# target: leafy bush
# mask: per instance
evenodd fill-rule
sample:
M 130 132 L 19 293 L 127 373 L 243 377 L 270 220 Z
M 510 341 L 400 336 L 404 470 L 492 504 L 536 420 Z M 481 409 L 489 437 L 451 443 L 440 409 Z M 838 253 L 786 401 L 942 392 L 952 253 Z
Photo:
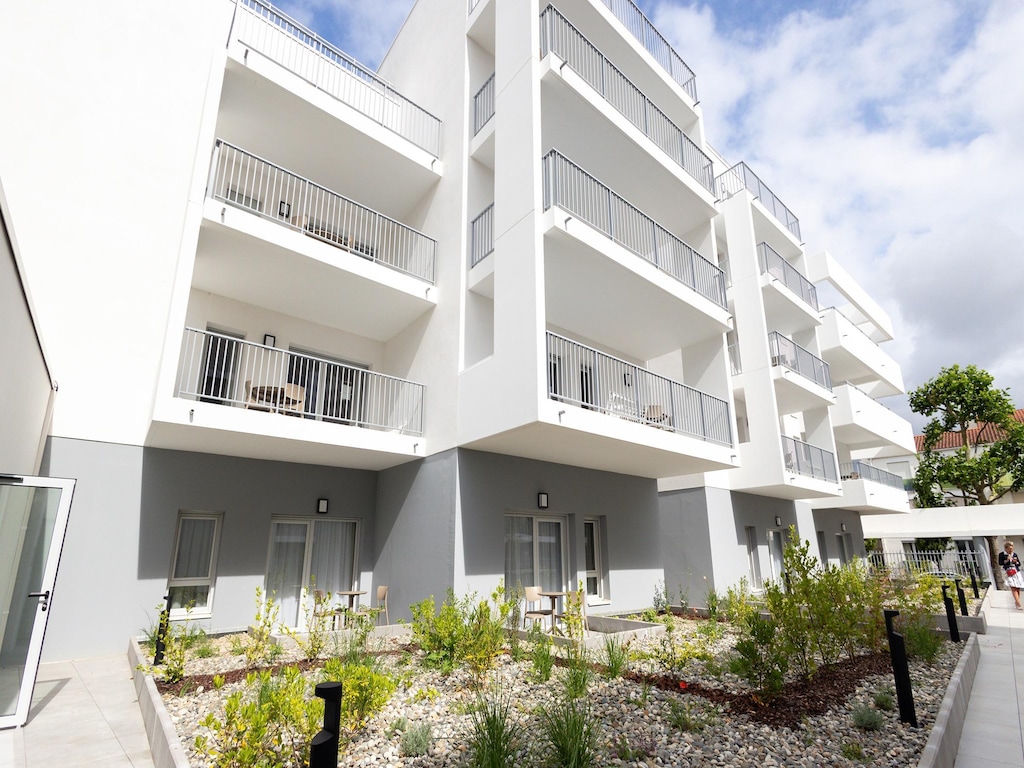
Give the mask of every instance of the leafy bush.
M 880 730 L 884 722 L 884 716 L 876 709 L 862 705 L 855 708 L 853 712 L 852 719 L 855 726 L 861 730 L 872 731 Z
M 432 742 L 432 726 L 428 723 L 423 723 L 406 727 L 403 731 L 401 739 L 401 751 L 404 756 L 419 756 L 426 755 Z
M 597 736 L 596 723 L 585 700 L 579 699 L 568 699 L 557 705 L 540 709 L 540 719 L 549 744 L 549 756 L 553 764 L 562 768 L 586 768 L 594 764 L 596 757 Z
M 491 697 L 481 700 L 478 707 L 473 711 L 472 730 L 469 740 L 469 758 L 468 765 L 472 768 L 511 768 L 517 764 L 517 757 L 525 745 L 525 727 L 522 721 L 512 715 L 510 699 L 497 690 Z

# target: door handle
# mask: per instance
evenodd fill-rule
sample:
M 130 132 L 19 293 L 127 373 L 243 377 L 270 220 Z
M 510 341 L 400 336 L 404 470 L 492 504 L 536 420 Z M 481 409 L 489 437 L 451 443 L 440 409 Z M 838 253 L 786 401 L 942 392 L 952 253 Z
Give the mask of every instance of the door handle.
M 47 590 L 42 592 L 33 592 L 28 594 L 28 597 L 43 598 L 42 609 L 44 612 L 47 610 L 50 593 L 51 591 Z

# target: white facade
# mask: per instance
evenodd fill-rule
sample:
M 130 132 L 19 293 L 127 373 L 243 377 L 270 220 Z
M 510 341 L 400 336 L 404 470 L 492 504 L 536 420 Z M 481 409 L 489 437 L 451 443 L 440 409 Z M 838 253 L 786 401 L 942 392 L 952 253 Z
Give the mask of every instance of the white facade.
M 80 478 L 47 650 L 52 659 L 83 651 L 75 629 L 102 622 L 91 652 L 121 647 L 164 594 L 198 597 L 200 618 L 213 630 L 235 629 L 248 621 L 254 587 L 279 588 L 285 605 L 318 568 L 331 569 L 338 586 L 367 591 L 388 583 L 391 614 L 444 589 L 490 591 L 501 577 L 566 588 L 585 582 L 593 606 L 616 612 L 648 605 L 655 583 L 683 567 L 671 553 L 689 518 L 667 518 L 657 493 L 700 489 L 718 500 L 740 494 L 729 519 L 704 517 L 716 562 L 691 566 L 723 587 L 738 580 L 733 553 L 753 543 L 768 578 L 776 558 L 768 531 L 796 523 L 806 537 L 823 525 L 809 505 L 859 499 L 827 517 L 836 532 L 878 503 L 839 477 L 839 466 L 903 428 L 884 414 L 833 417 L 862 394 L 835 392 L 823 364 L 842 361 L 870 399 L 900 387 L 898 367 L 874 346 L 849 350 L 824 332 L 841 321 L 807 302 L 806 285 L 839 275 L 829 258 L 819 274 L 804 254 L 796 221 L 708 149 L 692 72 L 629 3 L 479 0 L 466 16 L 465 0 L 418 0 L 379 70 L 373 74 L 258 0 L 185 2 L 155 28 L 134 3 L 112 0 L 103 12 L 70 3 L 48 32 L 48 55 L 40 58 L 36 36 L 51 16 L 31 4 L 12 9 L 0 40 L 4 69 L 26 73 L 5 88 L 9 109 L 32 118 L 0 125 L 0 167 L 41 332 L 61 386 L 43 470 Z M 99 577 L 117 587 L 98 616 L 89 584 Z M 883 316 L 861 292 L 850 300 L 871 317 Z M 337 537 L 346 542 L 318 567 L 318 552 Z M 303 568 L 289 560 L 289 545 L 305 551 Z

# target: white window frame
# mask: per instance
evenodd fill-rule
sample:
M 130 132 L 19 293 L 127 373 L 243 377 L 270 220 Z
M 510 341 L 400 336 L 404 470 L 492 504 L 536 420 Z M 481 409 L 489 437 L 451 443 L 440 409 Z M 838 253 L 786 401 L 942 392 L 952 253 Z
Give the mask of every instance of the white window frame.
M 606 582 L 602 556 L 603 545 L 605 536 L 604 529 L 604 519 L 599 517 L 588 517 L 583 519 L 584 531 L 584 569 L 585 575 L 584 582 L 589 605 L 606 604 L 610 601 L 606 589 Z M 590 541 L 593 548 L 593 559 L 594 569 L 586 569 L 586 560 L 587 554 L 586 549 L 587 535 L 586 530 L 587 526 L 593 526 Z M 589 580 L 592 578 L 596 579 L 596 590 L 593 594 L 589 590 Z
M 209 587 L 206 607 L 189 611 L 185 608 L 175 608 L 170 611 L 170 620 L 199 619 L 211 618 L 214 599 L 219 542 L 223 521 L 223 512 L 208 512 L 185 510 L 180 510 L 176 520 L 174 545 L 172 549 L 167 587 L 168 595 L 172 588 L 203 586 Z M 214 522 L 214 529 L 207 577 L 183 578 L 174 578 L 174 570 L 181 544 L 181 522 L 186 519 L 210 520 Z

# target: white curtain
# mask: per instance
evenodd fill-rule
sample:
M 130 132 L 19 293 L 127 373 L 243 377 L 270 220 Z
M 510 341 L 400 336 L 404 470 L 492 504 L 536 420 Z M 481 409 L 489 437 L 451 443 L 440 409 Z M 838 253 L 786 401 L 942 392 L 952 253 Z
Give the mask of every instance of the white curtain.
M 310 583 L 316 590 L 335 593 L 341 590 L 350 590 L 354 588 L 354 565 L 356 522 L 318 519 L 315 523 L 310 568 Z
M 279 620 L 290 627 L 297 627 L 302 587 L 308 525 L 304 523 L 294 523 L 274 522 L 272 531 L 271 551 L 269 569 L 267 576 L 267 592 L 280 607 Z
M 533 519 L 529 517 L 510 515 L 505 517 L 505 582 L 506 588 L 511 589 L 519 585 L 524 586 L 535 586 L 535 579 L 533 553 Z
M 172 579 L 208 578 L 216 523 L 216 520 L 188 517 L 182 517 L 179 521 L 177 550 Z

